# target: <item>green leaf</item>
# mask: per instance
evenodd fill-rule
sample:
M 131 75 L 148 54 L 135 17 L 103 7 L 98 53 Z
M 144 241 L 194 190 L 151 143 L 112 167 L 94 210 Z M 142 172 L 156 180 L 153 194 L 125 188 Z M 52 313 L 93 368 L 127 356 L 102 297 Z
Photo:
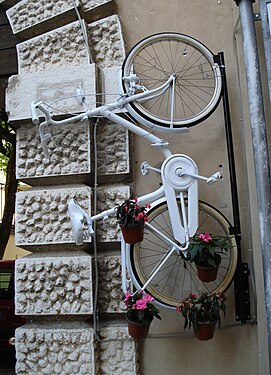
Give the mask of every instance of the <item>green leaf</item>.
M 210 266 L 216 268 L 217 266 L 215 260 L 211 258 L 208 258 L 207 261 Z

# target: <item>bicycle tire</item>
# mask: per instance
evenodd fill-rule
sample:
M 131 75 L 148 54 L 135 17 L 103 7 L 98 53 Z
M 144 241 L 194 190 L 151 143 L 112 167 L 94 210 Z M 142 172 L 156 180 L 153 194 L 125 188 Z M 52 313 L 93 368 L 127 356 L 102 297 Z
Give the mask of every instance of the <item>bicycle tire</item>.
M 199 41 L 187 35 L 176 33 L 160 33 L 149 36 L 138 43 L 131 49 L 123 63 L 122 70 L 122 78 L 135 73 L 139 79 L 141 85 L 150 90 L 159 86 L 168 80 L 171 74 L 175 74 L 176 78 L 175 91 L 175 111 L 172 123 L 170 117 L 169 90 L 163 95 L 143 103 L 133 102 L 127 104 L 127 109 L 132 116 L 142 124 L 160 131 L 181 132 L 183 127 L 189 127 L 197 124 L 207 118 L 214 111 L 220 100 L 222 83 L 220 69 L 214 62 L 214 56 L 210 50 Z M 122 85 L 123 93 L 126 94 L 129 89 L 129 82 L 122 79 Z
M 161 306 L 172 308 L 176 308 L 181 300 L 185 298 L 191 293 L 198 295 L 202 292 L 224 292 L 229 286 L 234 276 L 238 255 L 235 238 L 230 232 L 231 225 L 228 221 L 220 212 L 210 205 L 200 201 L 199 206 L 199 225 L 197 233 L 201 233 L 207 231 L 211 232 L 213 236 L 220 235 L 227 236 L 229 241 L 230 248 L 227 253 L 222 254 L 222 261 L 219 267 L 217 279 L 215 281 L 206 283 L 199 280 L 195 265 L 176 253 L 172 255 L 155 277 L 147 287 L 146 292 L 150 293 Z M 145 229 L 144 238 L 142 242 L 130 247 L 129 257 L 128 261 L 131 269 L 131 279 L 137 289 L 141 289 L 149 277 L 148 271 L 152 270 L 161 260 L 169 249 L 165 243 L 147 229 Z M 167 205 L 165 199 L 161 203 L 154 207 L 149 212 L 149 222 L 172 239 Z

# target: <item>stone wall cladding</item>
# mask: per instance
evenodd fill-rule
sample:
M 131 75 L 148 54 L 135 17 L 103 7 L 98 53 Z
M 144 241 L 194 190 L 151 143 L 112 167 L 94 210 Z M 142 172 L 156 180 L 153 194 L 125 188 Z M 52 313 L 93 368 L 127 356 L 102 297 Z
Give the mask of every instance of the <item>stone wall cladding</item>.
M 22 192 L 17 193 L 16 204 L 16 215 L 15 240 L 17 245 L 23 247 L 27 245 L 33 246 L 30 251 L 35 251 L 35 245 L 57 244 L 68 243 L 74 243 L 68 211 L 68 203 L 71 198 L 75 198 L 82 208 L 90 214 L 91 198 L 91 189 L 82 185 L 70 185 L 65 188 L 53 187 L 32 189 Z
M 48 322 L 48 327 L 41 325 L 32 329 L 32 325 L 26 325 L 16 330 L 15 339 L 16 337 L 16 375 L 39 375 L 46 374 L 93 375 L 97 373 L 95 370 L 95 357 L 93 341 L 93 331 L 91 327 L 86 327 L 82 322 L 82 329 L 78 323 L 78 327 L 72 328 L 58 327 L 60 328 L 51 327 Z M 72 327 L 72 323 L 68 325 Z
M 77 254 L 77 256 L 69 257 L 61 257 L 31 258 L 25 257 L 16 261 L 15 272 L 16 298 L 15 297 L 16 315 L 22 315 L 40 316 L 45 315 L 91 315 L 93 311 L 92 280 L 92 265 L 90 256 Z
M 89 63 L 89 59 L 80 26 L 79 21 L 76 21 L 72 23 L 49 32 L 17 45 L 19 72 L 20 74 L 24 72 L 34 72 L 41 71 L 63 66 L 75 66 Z
M 101 20 L 90 24 L 88 28 L 90 33 L 91 38 L 90 41 L 95 62 L 101 69 L 111 67 L 116 65 L 120 65 L 123 63 L 125 56 L 125 52 L 123 36 L 119 17 L 116 15 L 114 15 Z
M 23 0 L 8 10 L 7 13 L 14 35 L 15 34 L 30 28 L 41 23 L 58 15 L 62 15 L 62 17 L 65 17 L 65 13 L 70 10 L 73 10 L 75 14 L 75 12 L 73 4 L 71 0 L 50 0 L 43 3 L 38 0 Z M 83 11 L 88 11 L 93 9 L 96 7 L 109 2 L 111 0 L 84 0 L 79 2 L 82 6 Z
M 86 107 L 79 103 L 76 99 L 76 89 L 80 87 L 84 89 L 86 94 L 90 94 L 87 98 L 87 103 L 89 107 L 96 108 L 96 77 L 95 64 L 86 64 L 81 66 L 56 68 L 45 72 L 26 73 L 13 76 L 9 79 L 9 83 L 6 95 L 6 110 L 9 115 L 9 120 L 13 121 L 31 118 L 31 102 L 43 101 L 44 103 L 49 105 L 48 109 L 52 111 L 51 104 L 53 108 L 53 111 L 56 115 L 68 113 L 76 113 L 85 111 Z M 39 116 L 45 117 L 43 113 L 38 111 Z M 23 92 L 23 101 L 21 97 Z
M 99 175 L 113 175 L 126 174 L 130 172 L 129 163 L 129 144 L 128 131 L 119 125 L 105 120 L 98 126 L 97 136 L 98 144 L 97 142 L 98 153 L 97 158 Z
M 114 102 L 118 100 L 122 92 L 121 87 L 120 78 L 121 80 L 121 66 L 115 66 L 108 68 L 104 68 L 102 71 L 102 76 L 103 86 L 102 91 L 104 94 L 104 102 L 105 104 L 109 104 Z M 126 112 L 126 110 L 124 109 L 120 109 L 119 112 Z
M 53 137 L 53 141 L 48 142 L 48 146 L 50 161 L 45 160 L 37 127 L 32 124 L 23 125 L 16 131 L 17 148 L 16 159 L 16 172 L 17 178 L 26 182 L 29 178 L 35 186 L 34 180 L 43 177 L 64 176 L 86 174 L 91 173 L 90 152 L 90 136 L 89 121 L 75 123 L 71 125 L 67 125 L 51 127 L 51 133 Z
M 122 185 L 118 186 L 111 185 L 109 186 L 105 186 L 98 188 L 98 203 L 97 207 L 99 212 L 112 208 L 121 203 L 130 196 L 130 187 Z M 121 241 L 121 235 L 120 230 L 117 223 L 116 216 L 112 216 L 104 221 L 97 222 L 97 237 L 98 241 L 102 242 L 106 242 Z
M 121 257 L 119 256 L 100 257 L 98 261 L 99 269 L 99 287 L 98 294 L 99 308 L 101 312 L 112 313 L 124 313 L 124 304 L 122 301 L 122 293 L 121 266 Z
M 137 354 L 135 341 L 129 337 L 127 328 L 127 324 L 113 324 L 107 327 L 102 327 L 100 330 L 101 339 L 100 350 L 100 367 L 102 375 L 138 375 L 139 373 L 137 363 Z

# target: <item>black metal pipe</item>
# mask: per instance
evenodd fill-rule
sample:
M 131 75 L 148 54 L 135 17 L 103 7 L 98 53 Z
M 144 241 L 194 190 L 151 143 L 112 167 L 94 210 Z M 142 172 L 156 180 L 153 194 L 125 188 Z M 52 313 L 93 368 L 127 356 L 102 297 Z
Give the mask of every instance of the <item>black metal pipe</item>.
M 246 323 L 247 320 L 250 319 L 250 313 L 249 296 L 247 286 L 243 281 L 244 279 L 242 259 L 241 248 L 241 227 L 239 209 L 239 205 L 237 181 L 235 164 L 234 145 L 233 147 L 232 127 L 228 95 L 225 61 L 223 52 L 219 52 L 217 57 L 217 61 L 219 64 L 221 72 L 222 84 L 222 96 L 224 116 L 226 139 L 230 181 L 233 216 L 233 225 L 232 232 L 235 236 L 237 245 L 238 255 L 237 265 L 234 280 L 235 297 L 236 319 L 242 323 Z

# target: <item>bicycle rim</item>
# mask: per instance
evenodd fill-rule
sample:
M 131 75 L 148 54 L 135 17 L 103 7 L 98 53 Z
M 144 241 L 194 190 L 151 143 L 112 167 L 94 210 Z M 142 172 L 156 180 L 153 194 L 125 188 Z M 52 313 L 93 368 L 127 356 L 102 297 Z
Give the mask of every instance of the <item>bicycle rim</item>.
M 198 295 L 202 292 L 224 292 L 230 284 L 233 278 L 237 262 L 237 250 L 235 238 L 229 234 L 230 224 L 222 214 L 214 208 L 206 203 L 200 202 L 199 207 L 199 224 L 198 233 L 209 231 L 213 236 L 222 235 L 228 237 L 230 249 L 227 253 L 220 254 L 223 259 L 219 267 L 217 279 L 215 281 L 206 283 L 199 280 L 196 269 L 195 264 L 185 260 L 181 255 L 174 253 L 163 266 L 158 273 L 147 287 L 146 291 L 152 295 L 156 301 L 166 307 L 176 308 L 181 300 L 187 297 L 190 293 L 194 293 Z M 162 260 L 170 249 L 163 241 L 153 234 L 150 230 L 146 229 L 143 242 L 132 246 L 130 250 L 130 262 L 132 274 L 132 280 L 137 288 L 141 288 L 148 279 L 151 272 Z M 149 213 L 149 222 L 157 228 L 164 234 L 173 239 L 169 218 L 168 208 L 165 201 L 152 209 Z
M 166 131 L 180 131 L 180 128 L 194 125 L 202 121 L 211 114 L 216 107 L 219 101 L 221 92 L 221 79 L 219 67 L 214 63 L 213 55 L 208 48 L 195 39 L 185 35 L 176 33 L 160 33 L 146 38 L 133 47 L 123 63 L 122 76 L 125 77 L 135 73 L 138 77 L 141 85 L 150 90 L 160 86 L 167 81 L 170 76 L 174 74 L 176 78 L 174 92 L 174 110 L 173 119 L 171 119 L 171 93 L 168 89 L 163 95 L 154 98 L 143 103 L 134 102 L 127 105 L 128 111 L 140 122 L 144 125 L 151 127 L 156 126 L 157 130 Z M 122 81 L 123 90 L 125 94 L 129 88 L 129 82 Z

